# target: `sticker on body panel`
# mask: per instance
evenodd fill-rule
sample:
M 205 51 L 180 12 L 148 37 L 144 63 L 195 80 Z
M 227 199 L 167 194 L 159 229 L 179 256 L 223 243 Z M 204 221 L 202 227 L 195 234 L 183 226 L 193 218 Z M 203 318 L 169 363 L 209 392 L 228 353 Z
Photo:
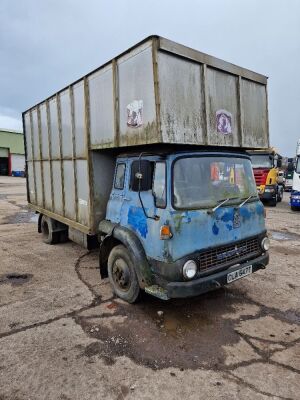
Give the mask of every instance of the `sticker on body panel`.
M 217 132 L 222 134 L 227 135 L 232 133 L 232 114 L 229 112 L 225 110 L 221 109 L 216 112 L 216 120 Z
M 127 126 L 135 128 L 137 128 L 143 125 L 143 100 L 134 100 L 134 101 L 127 105 Z

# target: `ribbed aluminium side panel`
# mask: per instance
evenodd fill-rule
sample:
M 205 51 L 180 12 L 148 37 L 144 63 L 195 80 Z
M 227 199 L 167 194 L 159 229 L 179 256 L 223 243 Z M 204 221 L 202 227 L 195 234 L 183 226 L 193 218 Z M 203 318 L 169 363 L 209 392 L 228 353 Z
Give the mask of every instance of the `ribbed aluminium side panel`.
M 90 200 L 89 197 L 89 185 L 88 166 L 86 160 L 77 160 L 76 163 L 77 187 L 78 209 L 78 222 L 84 225 L 88 225 L 89 221 Z M 106 173 L 103 170 L 102 173 Z
M 111 65 L 95 73 L 88 77 L 89 94 L 90 104 L 89 102 L 90 119 L 91 146 L 97 146 L 97 145 L 110 147 L 114 146 L 115 131 L 114 120 L 113 85 L 113 76 L 112 67 Z
M 64 188 L 65 208 L 65 216 L 70 219 L 74 219 L 75 213 L 76 213 L 75 200 L 75 191 L 74 172 L 73 167 L 74 169 L 74 164 L 72 160 L 64 160 L 63 163 Z
M 71 109 L 70 92 L 68 88 L 67 90 L 61 92 L 59 96 L 60 100 L 61 119 L 62 141 L 62 150 L 63 158 L 71 158 L 73 154 L 72 133 L 72 128 Z
M 52 166 L 53 182 L 54 202 L 54 206 L 53 208 L 55 213 L 60 214 L 58 215 L 63 215 L 63 211 L 62 190 L 61 169 L 61 165 L 60 161 L 52 161 Z

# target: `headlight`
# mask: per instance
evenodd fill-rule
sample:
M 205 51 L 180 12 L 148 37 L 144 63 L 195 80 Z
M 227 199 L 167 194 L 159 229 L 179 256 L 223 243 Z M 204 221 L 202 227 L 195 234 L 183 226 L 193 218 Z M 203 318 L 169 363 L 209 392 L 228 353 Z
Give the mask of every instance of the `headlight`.
M 262 239 L 261 246 L 264 251 L 268 251 L 270 247 L 270 242 L 269 238 L 265 237 Z
M 183 276 L 187 279 L 191 279 L 195 276 L 197 271 L 197 267 L 196 263 L 192 260 L 188 260 L 184 265 L 183 268 Z
M 267 188 L 266 186 L 265 191 L 266 192 L 270 192 L 271 193 L 275 192 L 275 189 L 273 188 Z

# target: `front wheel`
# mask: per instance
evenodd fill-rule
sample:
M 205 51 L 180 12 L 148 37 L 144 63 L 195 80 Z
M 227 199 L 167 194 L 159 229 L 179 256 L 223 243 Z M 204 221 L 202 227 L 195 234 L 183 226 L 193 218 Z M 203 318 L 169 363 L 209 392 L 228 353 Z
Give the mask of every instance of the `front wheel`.
M 269 201 L 269 205 L 273 207 L 276 207 L 278 200 L 277 194 L 276 197 L 273 199 Z
M 134 267 L 134 263 L 132 259 L 133 255 L 130 254 L 126 247 L 122 245 L 118 245 L 111 250 L 108 260 L 108 274 L 110 282 L 116 295 L 128 303 L 132 303 L 136 302 L 138 298 L 140 293 L 140 289 L 139 284 Z

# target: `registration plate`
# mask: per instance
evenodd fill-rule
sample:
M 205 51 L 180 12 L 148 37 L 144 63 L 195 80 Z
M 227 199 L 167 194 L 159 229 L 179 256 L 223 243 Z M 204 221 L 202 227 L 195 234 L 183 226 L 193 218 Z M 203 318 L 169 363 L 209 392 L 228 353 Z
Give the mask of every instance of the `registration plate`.
M 252 273 L 252 265 L 248 265 L 248 266 L 243 267 L 233 272 L 227 274 L 227 283 L 230 283 L 234 281 L 244 277 Z

